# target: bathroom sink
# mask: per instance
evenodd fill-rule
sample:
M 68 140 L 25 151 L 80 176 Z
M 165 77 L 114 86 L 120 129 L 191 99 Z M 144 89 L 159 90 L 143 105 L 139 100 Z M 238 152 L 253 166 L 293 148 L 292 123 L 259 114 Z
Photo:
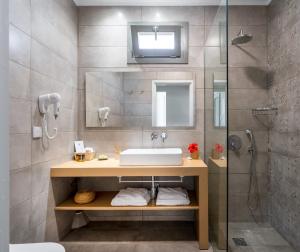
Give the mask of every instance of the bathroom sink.
M 130 165 L 134 165 L 138 166 L 139 165 L 143 166 L 143 165 L 147 166 L 147 165 L 151 166 L 156 165 L 181 165 L 182 163 L 182 150 L 179 148 L 153 148 L 151 149 L 128 149 L 120 153 L 120 165 L 126 166 Z

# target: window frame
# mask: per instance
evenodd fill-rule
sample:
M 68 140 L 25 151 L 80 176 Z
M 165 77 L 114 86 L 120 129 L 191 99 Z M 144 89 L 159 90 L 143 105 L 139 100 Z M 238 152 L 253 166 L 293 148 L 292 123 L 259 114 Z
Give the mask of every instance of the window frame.
M 133 22 L 128 24 L 128 39 L 127 62 L 129 64 L 188 64 L 188 22 L 179 22 L 173 23 L 159 22 L 155 23 L 149 22 Z M 171 49 L 138 49 L 138 32 L 152 32 L 154 26 L 159 26 L 159 32 L 174 32 L 175 38 L 175 48 L 170 50 Z

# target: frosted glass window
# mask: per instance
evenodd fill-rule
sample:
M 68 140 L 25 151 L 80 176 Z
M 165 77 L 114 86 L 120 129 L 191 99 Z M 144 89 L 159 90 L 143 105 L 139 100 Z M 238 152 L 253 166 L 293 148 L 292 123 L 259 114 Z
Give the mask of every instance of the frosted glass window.
M 188 63 L 188 22 L 164 23 L 141 23 L 133 23 L 129 24 L 128 33 L 128 39 L 127 62 L 131 64 L 147 63 L 151 64 L 160 63 L 158 64 L 171 63 L 180 63 L 184 64 Z
M 226 127 L 226 94 L 225 90 L 221 90 L 223 91 L 214 91 L 214 126 L 217 127 Z
M 152 32 L 138 32 L 138 41 L 139 49 L 143 49 L 147 50 L 152 49 L 167 49 L 174 50 L 175 48 L 175 33 L 173 32 L 156 32 L 158 33 Z
M 213 123 L 215 128 L 225 128 L 227 125 L 227 77 L 226 72 L 214 72 L 213 75 Z
M 157 110 L 156 117 L 157 126 L 160 127 L 166 127 L 167 121 L 167 115 L 166 111 L 167 103 L 166 99 L 167 97 L 167 93 L 165 92 L 157 92 L 157 98 L 156 96 L 157 102 L 157 106 L 159 109 Z

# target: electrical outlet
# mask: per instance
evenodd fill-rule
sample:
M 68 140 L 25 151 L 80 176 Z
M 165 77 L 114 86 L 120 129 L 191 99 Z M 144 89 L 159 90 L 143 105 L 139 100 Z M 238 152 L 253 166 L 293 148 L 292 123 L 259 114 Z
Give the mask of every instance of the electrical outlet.
M 33 139 L 38 139 L 42 138 L 42 129 L 43 128 L 34 126 L 32 131 Z

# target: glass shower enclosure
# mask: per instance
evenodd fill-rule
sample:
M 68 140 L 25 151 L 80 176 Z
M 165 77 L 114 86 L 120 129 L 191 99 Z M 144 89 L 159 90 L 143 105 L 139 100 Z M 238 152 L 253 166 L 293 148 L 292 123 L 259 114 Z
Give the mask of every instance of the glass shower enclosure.
M 218 6 L 210 6 L 206 7 L 205 16 L 205 36 L 204 59 L 204 71 L 205 89 L 204 93 L 205 111 L 205 144 L 206 148 L 205 157 L 205 161 L 208 165 L 209 175 L 209 231 L 210 241 L 214 251 L 227 250 L 227 159 L 227 127 L 228 122 L 227 107 L 228 99 L 227 62 L 227 1 L 220 1 Z

